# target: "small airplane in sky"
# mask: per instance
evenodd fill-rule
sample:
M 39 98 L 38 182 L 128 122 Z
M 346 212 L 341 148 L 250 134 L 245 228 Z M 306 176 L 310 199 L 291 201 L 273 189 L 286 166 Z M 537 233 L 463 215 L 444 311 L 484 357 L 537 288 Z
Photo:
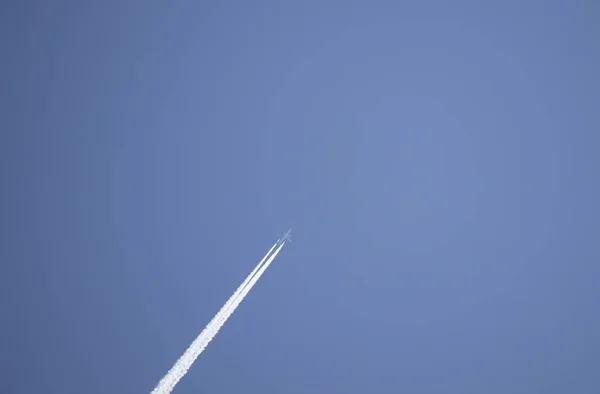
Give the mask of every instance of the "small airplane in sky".
M 280 242 L 290 241 L 291 243 L 291 234 L 292 228 L 291 228 L 280 238 Z

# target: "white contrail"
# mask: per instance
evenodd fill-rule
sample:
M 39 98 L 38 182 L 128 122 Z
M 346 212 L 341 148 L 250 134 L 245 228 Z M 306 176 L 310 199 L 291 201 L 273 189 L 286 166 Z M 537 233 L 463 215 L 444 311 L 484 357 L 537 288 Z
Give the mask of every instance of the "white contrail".
M 154 394 L 171 392 L 174 387 L 177 383 L 185 374 L 205 346 L 202 344 L 207 343 L 206 339 L 213 329 L 215 325 L 228 310 L 230 305 L 238 298 L 240 294 L 263 264 L 277 245 L 277 241 L 239 287 L 201 333 L 197 337 L 169 371 L 161 380 L 152 393 Z
M 208 333 L 209 330 L 211 330 L 217 320 L 228 310 L 230 305 L 237 299 L 242 291 L 247 285 L 269 256 L 279 241 L 277 241 L 269 250 L 265 256 L 261 260 L 253 270 L 246 278 L 243 282 L 228 300 L 225 304 L 213 318 L 201 333 L 200 336 L 204 333 Z
M 280 241 L 273 245 L 269 251 L 215 316 L 207 326 L 193 342 L 170 370 L 161 380 L 152 392 L 152 394 L 166 394 L 171 392 L 179 381 L 187 372 L 201 352 L 205 349 L 208 344 L 216 335 L 225 322 L 241 302 L 271 263 L 284 245 L 285 241 L 281 244 L 273 254 L 270 254 Z
M 207 335 L 206 340 L 204 346 L 205 348 L 208 344 L 216 335 L 225 322 L 233 313 L 240 304 L 245 297 L 260 278 L 273 261 L 285 243 L 285 240 L 279 247 L 269 258 L 266 263 L 265 263 L 251 280 L 248 285 L 244 288 L 239 296 L 233 302 L 231 306 L 227 312 L 219 318 L 215 325 Z

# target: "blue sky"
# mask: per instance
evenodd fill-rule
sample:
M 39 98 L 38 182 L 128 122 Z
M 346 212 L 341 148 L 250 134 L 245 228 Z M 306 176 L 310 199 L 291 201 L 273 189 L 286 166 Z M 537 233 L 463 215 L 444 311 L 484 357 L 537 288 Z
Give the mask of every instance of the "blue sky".
M 294 227 L 294 238 L 176 389 L 175 393 L 426 393 L 597 393 L 600 389 L 600 289 L 600 176 L 600 87 L 599 6 L 592 1 L 420 2 L 114 2 L 80 3 L 31 1 L 7 6 L 1 17 L 4 54 L 2 160 L 3 230 L 0 302 L 4 316 L 0 357 L 4 388 L 10 393 L 137 393 L 150 391 L 284 230 Z

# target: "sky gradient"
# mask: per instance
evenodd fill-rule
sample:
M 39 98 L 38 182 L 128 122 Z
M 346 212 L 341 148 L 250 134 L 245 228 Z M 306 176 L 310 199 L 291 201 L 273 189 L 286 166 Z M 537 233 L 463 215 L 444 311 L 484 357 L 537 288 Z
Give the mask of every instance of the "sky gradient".
M 0 346 L 0 367 L 5 393 L 149 393 L 284 230 L 293 227 L 293 238 L 177 388 L 174 393 L 310 393 L 597 394 L 600 390 L 600 45 L 600 4 L 593 1 L 510 1 L 490 3 L 467 1 L 142 2 L 14 2 L 0 15 L 3 51 L 2 228 L 0 305 L 4 316 Z

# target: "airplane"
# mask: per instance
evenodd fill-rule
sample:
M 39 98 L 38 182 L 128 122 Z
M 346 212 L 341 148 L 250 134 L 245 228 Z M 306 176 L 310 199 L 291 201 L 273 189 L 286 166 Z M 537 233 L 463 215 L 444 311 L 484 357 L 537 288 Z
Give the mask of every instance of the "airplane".
M 291 234 L 292 228 L 291 228 L 280 238 L 280 242 L 290 241 L 291 243 Z

